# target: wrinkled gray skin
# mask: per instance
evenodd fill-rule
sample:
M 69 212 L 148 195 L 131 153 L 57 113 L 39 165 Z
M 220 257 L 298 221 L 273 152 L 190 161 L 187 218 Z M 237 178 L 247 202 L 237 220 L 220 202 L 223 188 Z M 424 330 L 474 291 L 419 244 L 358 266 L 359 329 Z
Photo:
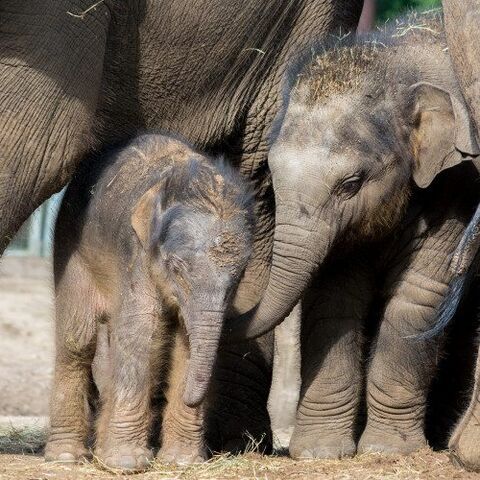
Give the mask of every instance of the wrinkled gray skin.
M 109 467 L 133 471 L 146 468 L 152 456 L 147 444 L 153 395 L 169 357 L 171 362 L 159 457 L 163 460 L 185 460 L 188 453 L 193 461 L 206 459 L 206 447 L 196 429 L 187 430 L 193 425 L 203 430 L 204 399 L 209 386 L 223 324 L 229 305 L 251 253 L 253 225 L 253 201 L 241 179 L 230 167 L 210 161 L 180 141 L 160 135 L 143 135 L 103 159 L 83 166 L 69 186 L 61 207 L 55 235 L 56 361 L 52 400 L 50 436 L 45 455 L 48 460 L 74 461 L 85 455 L 89 420 L 83 404 L 90 391 L 90 370 L 95 352 L 98 324 L 107 323 L 109 342 L 109 367 L 101 392 L 101 410 L 96 430 L 96 455 Z M 177 424 L 183 424 L 186 435 L 179 434 Z
M 253 254 L 236 301 L 238 309 L 247 310 L 257 303 L 267 282 L 273 230 L 273 198 L 267 164 L 267 136 L 280 103 L 282 77 L 289 59 L 316 39 L 339 28 L 345 31 L 355 27 L 361 11 L 362 0 L 249 0 L 240 2 L 229 0 L 169 0 L 160 2 L 151 0 L 106 0 L 87 12 L 94 0 L 49 0 L 38 3 L 3 0 L 0 6 L 0 132 L 0 235 L 2 250 L 22 223 L 40 203 L 67 183 L 80 159 L 90 148 L 113 144 L 131 137 L 140 130 L 157 128 L 178 134 L 199 149 L 222 154 L 237 166 L 252 185 L 256 196 L 257 226 Z
M 268 135 L 273 119 L 281 103 L 281 80 L 289 60 L 313 41 L 332 31 L 353 29 L 358 23 L 362 0 L 165 0 L 104 0 L 45 0 L 41 2 L 2 0 L 0 4 L 0 228 L 0 247 L 2 251 L 24 220 L 47 198 L 67 183 L 82 158 L 93 148 L 98 149 L 134 136 L 145 129 L 159 129 L 181 135 L 197 148 L 215 154 L 219 153 L 239 169 L 254 191 L 256 224 L 253 252 L 234 301 L 237 310 L 246 311 L 257 303 L 267 284 L 274 226 L 274 201 L 267 161 Z M 236 347 L 226 347 L 220 352 L 214 385 L 224 388 L 226 401 L 210 414 L 209 432 L 216 446 L 236 447 L 246 429 L 258 439 L 269 430 L 266 401 L 270 384 L 272 348 L 269 339 Z
M 304 65 L 287 94 L 288 103 L 279 120 L 279 129 L 269 155 L 276 202 L 276 225 L 269 287 L 246 331 L 248 335 L 257 335 L 272 328 L 303 297 L 302 350 L 302 388 L 290 453 L 295 457 L 337 457 L 356 453 L 357 420 L 362 387 L 362 326 L 373 302 L 380 307 L 378 332 L 370 354 L 366 390 L 368 420 L 358 446 L 359 452 L 372 451 L 409 453 L 425 444 L 423 425 L 426 397 L 442 341 L 410 338 L 432 328 L 452 277 L 447 259 L 452 255 L 478 202 L 477 186 L 478 174 L 470 159 L 480 153 L 470 119 L 449 60 L 438 20 L 421 17 L 408 19 L 406 23 L 376 39 L 380 42 L 344 39 Z M 428 24 L 430 29 L 410 29 L 411 23 Z
M 478 42 L 478 24 L 480 17 L 480 5 L 475 0 L 443 0 L 444 13 L 448 47 L 458 81 L 465 99 L 468 104 L 476 126 L 477 133 L 480 133 L 480 50 Z M 476 470 L 480 470 L 480 426 L 478 420 L 480 413 L 480 355 L 477 355 L 477 362 L 475 374 L 475 381 L 470 404 L 463 417 L 452 434 L 449 445 L 455 456 L 464 466 Z M 472 225 L 468 236 L 463 244 L 454 264 L 457 273 L 464 273 L 478 249 L 480 242 L 480 228 L 478 223 Z M 478 269 L 478 259 L 476 265 Z

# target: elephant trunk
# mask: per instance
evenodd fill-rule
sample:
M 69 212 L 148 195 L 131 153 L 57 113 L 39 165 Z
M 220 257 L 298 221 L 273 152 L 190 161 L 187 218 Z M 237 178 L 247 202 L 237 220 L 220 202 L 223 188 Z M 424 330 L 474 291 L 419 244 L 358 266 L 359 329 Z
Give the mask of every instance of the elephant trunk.
M 224 311 L 199 311 L 186 320 L 186 328 L 189 339 L 190 357 L 186 377 L 184 396 L 184 403 L 190 407 L 196 407 L 203 401 L 208 389 L 214 364 L 216 360 L 220 336 L 221 335 L 224 317 Z
M 282 221 L 280 209 L 274 236 L 273 253 L 268 285 L 260 302 L 252 311 L 247 312 L 228 324 L 227 335 L 227 341 L 255 338 L 273 329 L 287 317 L 298 302 L 311 280 L 314 274 L 329 252 L 332 235 L 330 226 L 326 222 L 318 221 L 310 221 L 306 224 L 292 223 L 290 214 L 287 221 Z

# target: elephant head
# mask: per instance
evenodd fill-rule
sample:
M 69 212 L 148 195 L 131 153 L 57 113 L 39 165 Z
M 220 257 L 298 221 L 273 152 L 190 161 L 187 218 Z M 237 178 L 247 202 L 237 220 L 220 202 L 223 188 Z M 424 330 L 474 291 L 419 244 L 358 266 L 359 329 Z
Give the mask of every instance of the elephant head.
M 440 173 L 479 153 L 468 112 L 458 91 L 448 58 L 441 46 L 431 44 L 420 49 L 406 44 L 395 49 L 357 40 L 354 44 L 328 50 L 301 69 L 288 95 L 288 103 L 278 122 L 278 131 L 268 156 L 276 200 L 276 221 L 270 279 L 264 296 L 254 312 L 249 312 L 234 325 L 233 332 L 249 337 L 257 336 L 271 329 L 284 319 L 299 300 L 309 283 L 337 244 L 349 245 L 383 237 L 392 231 L 401 221 L 413 190 L 427 188 Z
M 168 308 L 181 318 L 189 341 L 190 359 L 185 384 L 184 401 L 187 406 L 195 407 L 202 402 L 208 388 L 227 309 L 249 258 L 252 246 L 252 219 L 251 198 L 237 175 L 224 165 L 211 164 L 204 159 L 192 159 L 173 166 L 165 172 L 159 182 L 147 191 L 137 203 L 132 216 L 132 225 L 148 256 L 150 273 Z

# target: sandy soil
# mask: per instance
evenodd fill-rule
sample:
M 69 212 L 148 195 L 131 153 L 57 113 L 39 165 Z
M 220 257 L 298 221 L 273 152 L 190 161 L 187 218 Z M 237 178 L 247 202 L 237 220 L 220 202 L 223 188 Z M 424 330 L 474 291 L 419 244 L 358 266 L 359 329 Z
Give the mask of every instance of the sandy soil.
M 41 454 L 46 434 L 48 395 L 53 363 L 53 314 L 50 264 L 47 260 L 14 258 L 4 258 L 0 267 L 0 480 L 49 480 L 106 479 L 121 478 L 116 473 L 101 470 L 98 465 L 87 464 L 75 466 L 43 463 Z M 367 480 L 386 479 L 407 480 L 480 479 L 480 474 L 467 472 L 453 465 L 445 452 L 437 453 L 427 449 L 409 457 L 384 457 L 377 455 L 366 455 L 340 461 L 294 461 L 283 456 L 265 457 L 252 453 L 237 457 L 216 457 L 206 464 L 185 469 L 155 464 L 149 472 L 131 477 L 150 479 L 302 479 Z M 279 434 L 281 443 L 287 443 L 289 430 L 284 428 Z M 289 358 L 286 362 L 294 364 L 299 359 Z M 277 409 L 285 411 L 285 402 Z
M 35 258 L 4 257 L 0 266 L 0 415 L 46 415 L 48 408 L 48 395 L 53 363 L 53 294 L 50 263 L 47 259 Z
M 116 472 L 103 469 L 101 464 L 96 461 L 78 465 L 45 463 L 41 456 L 41 451 L 46 435 L 42 420 L 21 421 L 17 418 L 17 425 L 2 425 L 0 420 L 0 460 L 0 480 L 112 480 L 120 478 L 145 479 L 172 479 L 201 480 L 205 479 L 272 480 L 298 479 L 339 480 L 469 480 L 480 479 L 480 474 L 466 471 L 454 465 L 446 452 L 433 452 L 428 448 L 408 457 L 392 456 L 383 456 L 375 454 L 358 456 L 352 459 L 322 461 L 318 460 L 307 460 L 295 461 L 281 455 L 265 456 L 252 452 L 239 456 L 216 456 L 204 464 L 183 468 L 157 463 L 153 463 L 148 472 L 127 477 Z
M 480 478 L 479 474 L 462 471 L 453 466 L 445 453 L 437 454 L 425 450 L 409 457 L 381 457 L 377 455 L 366 455 L 340 461 L 293 461 L 284 457 L 266 457 L 256 454 L 249 454 L 238 457 L 218 457 L 205 464 L 183 469 L 155 463 L 147 473 L 129 476 L 133 479 L 243 479 L 281 480 L 286 479 L 350 480 L 451 480 L 455 479 L 471 480 Z M 0 480 L 45 480 L 49 479 L 62 480 L 100 480 L 128 478 L 112 472 L 108 472 L 90 464 L 78 465 L 57 465 L 44 463 L 41 457 L 30 455 L 2 455 L 0 459 Z

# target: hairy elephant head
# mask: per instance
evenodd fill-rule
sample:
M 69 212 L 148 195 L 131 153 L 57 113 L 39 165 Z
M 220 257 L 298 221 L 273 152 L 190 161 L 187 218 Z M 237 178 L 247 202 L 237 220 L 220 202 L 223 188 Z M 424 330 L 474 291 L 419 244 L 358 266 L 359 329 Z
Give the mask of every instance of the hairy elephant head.
M 257 336 L 271 329 L 285 318 L 298 301 L 334 246 L 379 239 L 391 232 L 401 221 L 413 190 L 427 188 L 438 174 L 479 153 L 468 112 L 458 92 L 448 59 L 441 46 L 432 44 L 420 49 L 405 44 L 401 48 L 381 47 L 374 43 L 358 41 L 346 46 L 336 46 L 320 55 L 302 69 L 288 95 L 288 104 L 280 118 L 276 135 L 269 156 L 276 203 L 276 221 L 270 279 L 264 296 L 253 314 L 249 312 L 234 325 L 233 332 L 249 337 Z
M 162 307 L 169 309 L 180 317 L 188 338 L 190 357 L 185 383 L 184 401 L 187 406 L 195 407 L 201 403 L 208 389 L 226 313 L 249 258 L 252 246 L 252 220 L 251 197 L 245 189 L 239 177 L 223 164 L 213 164 L 204 159 L 199 161 L 194 159 L 172 167 L 164 173 L 161 180 L 144 194 L 137 204 L 132 216 L 132 225 L 150 258 L 150 273 L 156 284 L 163 301 Z

